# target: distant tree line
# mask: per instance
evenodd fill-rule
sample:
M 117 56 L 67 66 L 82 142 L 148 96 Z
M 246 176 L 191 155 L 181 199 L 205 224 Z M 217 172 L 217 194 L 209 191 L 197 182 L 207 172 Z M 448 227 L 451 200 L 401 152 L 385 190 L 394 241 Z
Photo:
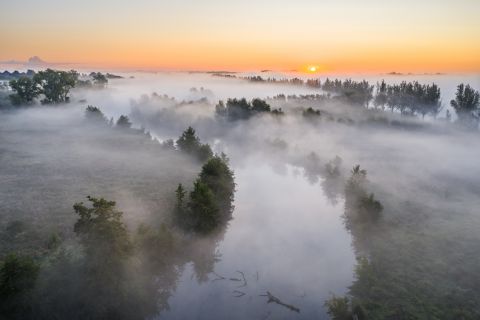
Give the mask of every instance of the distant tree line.
M 350 79 L 347 79 L 343 81 L 337 79 L 333 80 L 333 81 L 327 78 L 323 84 L 318 83 L 319 87 L 321 84 L 321 89 L 327 92 L 336 94 L 336 95 L 346 99 L 348 103 L 361 106 L 368 107 L 369 103 L 373 96 L 373 91 L 374 87 L 366 80 L 360 81 L 354 81 Z
M 414 115 L 419 114 L 423 117 L 428 114 L 436 117 L 442 108 L 440 88 L 434 83 L 430 85 L 421 84 L 416 81 L 412 82 L 408 82 L 404 81 L 399 84 L 387 85 L 382 79 L 382 82 L 376 84 L 376 94 L 373 102 L 375 107 L 383 109 L 387 107 L 392 111 L 397 110 L 402 114 L 407 114 Z
M 225 119 L 229 121 L 243 120 L 247 120 L 253 116 L 264 113 L 270 113 L 274 115 L 282 115 L 283 111 L 280 109 L 276 109 L 272 110 L 269 104 L 264 100 L 256 98 L 249 102 L 245 98 L 239 99 L 233 98 L 235 99 L 228 99 L 226 104 L 221 100 L 216 106 L 215 112 L 217 117 Z
M 405 115 L 420 115 L 423 119 L 427 114 L 436 117 L 442 109 L 441 92 L 438 84 L 421 84 L 417 81 L 410 82 L 404 81 L 398 84 L 388 84 L 383 80 L 374 86 L 365 80 L 360 81 L 335 79 L 331 80 L 327 78 L 323 83 L 320 79 L 280 78 L 264 78 L 260 76 L 250 76 L 238 78 L 252 82 L 283 84 L 303 85 L 323 90 L 329 94 L 292 95 L 286 96 L 283 93 L 272 98 L 276 100 L 315 100 L 328 101 L 332 99 L 340 99 L 350 104 L 363 106 L 368 108 L 372 102 L 374 107 L 384 110 L 388 108 L 392 111 L 397 111 Z M 457 88 L 455 99 L 451 101 L 450 105 L 456 112 L 459 123 L 471 128 L 477 128 L 480 118 L 479 92 L 474 90 L 471 86 L 461 83 Z M 445 116 L 448 122 L 451 118 L 451 113 L 448 109 Z
M 33 76 L 35 73 L 35 71 L 30 69 L 25 72 L 20 72 L 17 70 L 10 72 L 6 70 L 0 73 L 0 80 L 12 80 L 17 79 L 21 77 L 33 77 Z
M 76 70 L 65 71 L 46 69 L 47 70 L 36 72 L 29 70 L 25 73 L 12 73 L 10 77 L 9 86 L 14 93 L 10 95 L 11 103 L 16 106 L 25 105 L 30 105 L 35 103 L 36 99 L 41 97 L 41 104 L 55 104 L 69 102 L 69 93 L 71 89 L 75 87 L 92 88 L 105 88 L 108 83 L 108 79 L 117 79 L 122 77 L 108 73 L 104 74 L 99 72 L 93 72 L 88 75 L 80 75 Z

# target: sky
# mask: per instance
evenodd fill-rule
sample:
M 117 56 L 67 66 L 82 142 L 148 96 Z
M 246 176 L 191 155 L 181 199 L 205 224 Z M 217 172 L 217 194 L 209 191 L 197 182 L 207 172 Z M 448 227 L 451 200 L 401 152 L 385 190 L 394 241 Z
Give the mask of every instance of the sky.
M 306 70 L 313 65 L 316 72 L 449 72 L 480 72 L 480 0 L 406 0 L 398 1 L 376 0 L 202 0 L 177 0 L 168 2 L 161 0 L 0 0 L 0 60 L 26 60 L 34 54 L 49 62 L 67 62 L 107 68 L 167 70 L 225 70 L 244 71 L 266 69 L 279 71 Z

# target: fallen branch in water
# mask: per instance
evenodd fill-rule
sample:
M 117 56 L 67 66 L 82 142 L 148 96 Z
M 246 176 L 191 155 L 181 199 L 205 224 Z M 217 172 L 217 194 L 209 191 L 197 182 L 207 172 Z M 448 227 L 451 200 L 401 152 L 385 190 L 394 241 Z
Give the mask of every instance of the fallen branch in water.
M 298 313 L 300 313 L 300 309 L 294 306 L 283 302 L 268 291 L 267 292 L 265 295 L 260 295 L 268 297 L 268 299 L 267 303 L 271 303 L 272 302 L 285 307 L 289 309 Z
M 211 281 L 225 280 L 226 278 L 222 276 L 221 276 L 215 272 L 213 271 L 212 273 L 218 278 L 216 278 Z
M 243 272 L 239 271 L 235 271 L 240 274 L 241 274 L 241 275 L 243 279 L 243 285 L 242 285 L 237 288 L 246 287 L 247 285 L 247 281 Z
M 233 291 L 234 295 L 232 296 L 239 298 L 237 297 L 241 297 L 245 295 L 247 293 L 245 293 L 241 291 L 235 290 Z

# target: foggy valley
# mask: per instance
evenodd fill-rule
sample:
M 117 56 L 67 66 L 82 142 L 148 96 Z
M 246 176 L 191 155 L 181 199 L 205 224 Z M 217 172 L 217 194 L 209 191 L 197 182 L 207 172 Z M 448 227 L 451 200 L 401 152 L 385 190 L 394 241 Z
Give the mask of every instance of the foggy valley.
M 3 82 L 0 100 L 0 242 L 0 313 L 2 319 L 420 319 L 476 319 L 480 318 L 479 232 L 480 179 L 478 126 L 480 77 L 476 76 L 422 75 L 382 75 L 368 78 L 330 77 L 304 77 L 289 73 L 113 72 L 68 72 L 40 69 L 32 74 L 16 76 Z

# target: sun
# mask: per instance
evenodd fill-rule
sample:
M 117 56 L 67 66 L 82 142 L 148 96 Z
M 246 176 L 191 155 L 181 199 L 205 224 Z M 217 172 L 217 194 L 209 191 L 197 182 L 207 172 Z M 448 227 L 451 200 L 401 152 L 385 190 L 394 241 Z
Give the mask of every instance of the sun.
M 317 67 L 315 66 L 310 66 L 309 65 L 308 70 L 313 73 L 317 72 Z

